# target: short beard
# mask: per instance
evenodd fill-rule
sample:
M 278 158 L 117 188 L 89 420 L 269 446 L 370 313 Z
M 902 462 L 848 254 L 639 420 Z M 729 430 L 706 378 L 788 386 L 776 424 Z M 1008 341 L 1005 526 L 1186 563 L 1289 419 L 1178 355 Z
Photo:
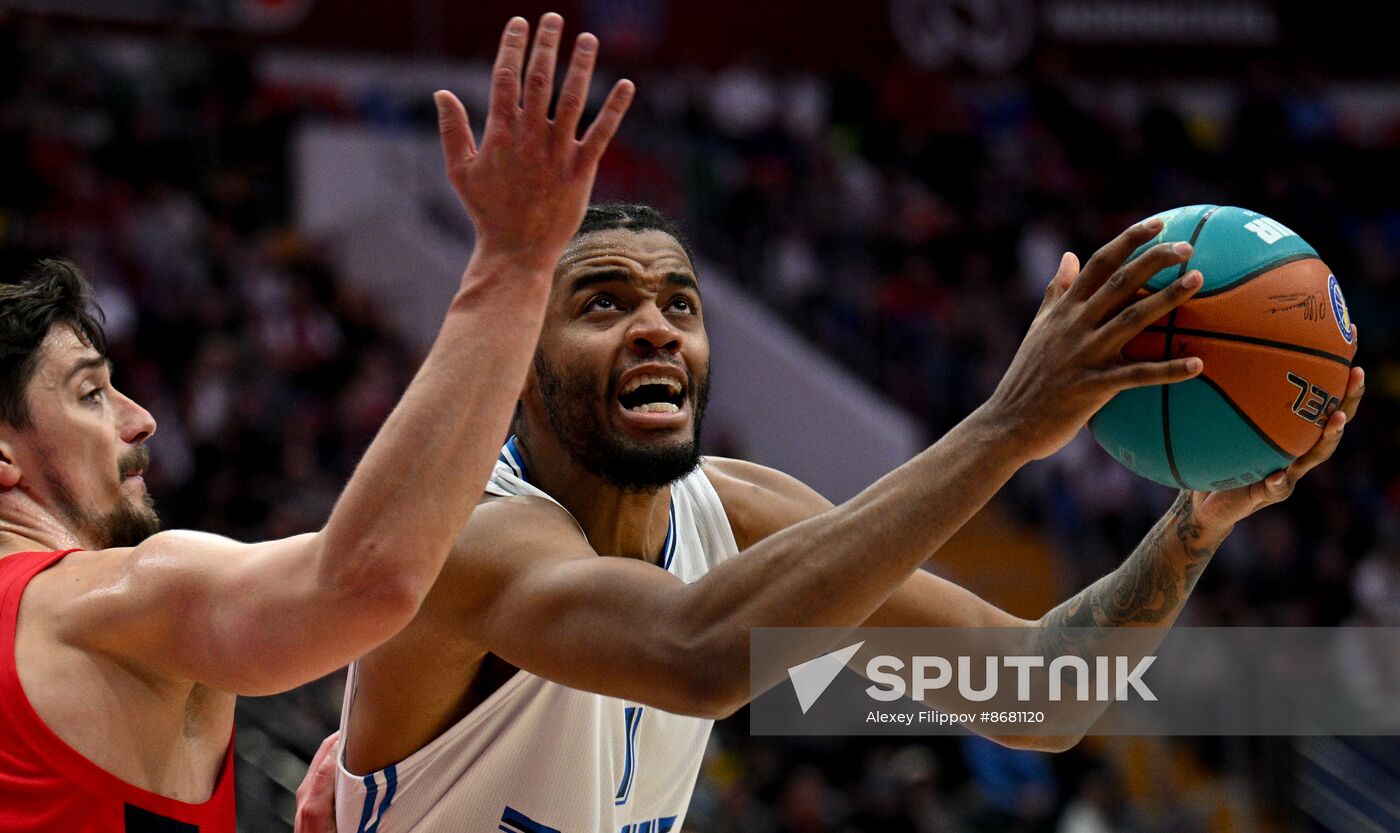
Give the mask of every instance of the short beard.
M 58 509 L 64 515 L 72 530 L 95 549 L 135 546 L 161 530 L 159 516 L 154 507 L 154 500 L 149 493 L 144 494 L 141 505 L 134 505 L 123 497 L 115 508 L 101 515 L 90 514 L 80 506 L 65 482 L 53 472 L 48 472 L 53 488 Z M 123 456 L 118 465 L 119 475 L 134 469 L 145 469 L 149 462 L 149 452 L 142 446 Z
M 556 371 L 537 353 L 533 362 L 549 426 L 570 457 L 586 471 L 623 492 L 643 492 L 655 490 L 688 475 L 700 465 L 699 441 L 709 390 L 709 366 L 691 380 L 692 434 L 688 442 L 660 447 L 632 442 L 609 433 L 593 419 L 595 403 L 609 398 L 610 389 L 597 390 L 588 379 L 579 376 L 567 378 Z

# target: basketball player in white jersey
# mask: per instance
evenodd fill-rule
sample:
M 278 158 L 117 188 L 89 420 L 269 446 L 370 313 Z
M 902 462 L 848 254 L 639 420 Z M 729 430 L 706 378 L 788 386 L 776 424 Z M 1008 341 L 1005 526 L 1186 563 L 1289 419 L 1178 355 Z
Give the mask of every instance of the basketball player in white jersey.
M 919 567 L 1025 463 L 1058 450 L 1117 390 L 1182 380 L 1201 371 L 1196 361 L 1126 364 L 1118 351 L 1138 330 L 1190 296 L 1200 277 L 1191 272 L 1169 289 L 1137 301 L 1135 293 L 1151 274 L 1189 257 L 1189 248 L 1157 247 L 1125 266 L 1126 256 L 1158 231 L 1151 222 L 1133 227 L 1098 252 L 1083 269 L 1067 254 L 1013 363 L 992 398 L 933 446 L 840 507 L 780 472 L 736 460 L 697 457 L 697 439 L 706 400 L 709 361 L 699 277 L 675 226 L 646 206 L 593 206 L 558 265 L 547 319 L 515 423 L 484 496 L 415 622 L 355 665 L 349 677 L 339 756 L 312 770 L 300 795 L 303 833 L 474 831 L 593 833 L 664 833 L 681 829 L 712 722 L 748 700 L 748 631 L 755 626 L 1091 626 L 1170 625 L 1208 560 L 1238 519 L 1288 496 L 1299 477 L 1330 456 L 1360 400 L 1363 376 L 1353 369 L 1346 397 L 1313 449 L 1285 470 L 1247 488 L 1217 493 L 1184 492 L 1120 568 L 1035 622 L 1023 621 Z M 1077 738 L 996 739 L 1025 748 L 1064 749 Z
M 498 830 L 507 833 L 667 833 L 681 830 L 713 719 L 731 714 L 749 699 L 749 628 L 763 626 L 1093 626 L 1170 625 L 1207 562 L 1238 519 L 1288 496 L 1299 477 L 1330 456 L 1361 397 L 1362 373 L 1354 369 L 1345 400 L 1309 454 L 1262 482 L 1224 493 L 1184 492 L 1121 567 L 1035 622 L 1025 622 L 919 567 L 1024 464 L 1060 449 L 1120 389 L 1187 380 L 1202 370 L 1196 359 L 1130 364 L 1119 355 L 1123 343 L 1195 292 L 1201 275 L 1190 271 L 1169 288 L 1138 300 L 1135 293 L 1153 273 L 1189 259 L 1189 245 L 1158 245 L 1125 266 L 1128 255 L 1158 232 L 1155 220 L 1132 227 L 1098 252 L 1083 269 L 1067 254 L 1023 343 L 993 396 L 933 446 L 839 507 L 781 472 L 736 460 L 697 457 L 697 441 L 707 396 L 709 359 L 700 280 L 677 228 L 645 206 L 593 206 L 558 264 L 545 324 L 515 423 L 483 498 L 418 616 L 401 634 L 353 665 L 348 681 L 335 785 L 335 821 L 340 833 L 415 833 Z M 330 819 L 330 767 L 314 769 L 301 796 L 305 818 Z M 1026 748 L 1061 749 L 1077 738 L 997 738 Z

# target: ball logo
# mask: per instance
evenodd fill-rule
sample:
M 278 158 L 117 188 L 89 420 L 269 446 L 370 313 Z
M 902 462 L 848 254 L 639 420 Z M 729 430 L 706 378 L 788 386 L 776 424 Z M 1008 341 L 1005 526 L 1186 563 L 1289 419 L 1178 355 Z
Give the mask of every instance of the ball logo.
M 1256 234 L 1263 243 L 1271 245 L 1286 237 L 1296 236 L 1295 232 L 1273 219 L 1265 217 L 1260 217 L 1245 224 L 1244 228 Z
M 1335 319 L 1343 337 L 1348 344 L 1352 343 L 1354 335 L 1348 310 L 1338 282 L 1334 275 L 1329 275 L 1328 284 L 1329 296 Z

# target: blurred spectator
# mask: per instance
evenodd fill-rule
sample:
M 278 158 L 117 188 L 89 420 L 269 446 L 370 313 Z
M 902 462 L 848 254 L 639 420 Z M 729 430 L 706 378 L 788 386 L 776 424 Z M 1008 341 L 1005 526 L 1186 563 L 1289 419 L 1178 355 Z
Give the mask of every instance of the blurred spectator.
M 1382 627 L 1400 627 L 1400 525 L 1393 516 L 1388 521 L 1384 532 L 1378 537 L 1377 548 L 1358 564 L 1353 575 L 1352 584 L 1359 614 L 1364 616 L 1369 624 Z
M 1055 829 L 1055 833 L 1128 833 L 1129 829 L 1120 821 L 1124 813 L 1125 797 L 1117 787 L 1111 771 L 1095 766 L 1082 774 L 1078 794 L 1068 803 Z
M 961 747 L 976 785 L 985 803 L 978 819 L 979 826 L 990 833 L 1032 833 L 1049 830 L 1058 798 L 1058 787 L 1053 773 L 1044 756 L 1032 752 L 1004 747 L 984 738 L 972 737 L 961 740 Z

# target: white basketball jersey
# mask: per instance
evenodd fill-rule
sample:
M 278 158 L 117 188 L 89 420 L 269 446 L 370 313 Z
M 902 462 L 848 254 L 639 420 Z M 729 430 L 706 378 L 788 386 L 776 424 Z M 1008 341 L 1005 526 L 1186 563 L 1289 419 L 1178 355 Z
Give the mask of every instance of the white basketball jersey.
M 681 830 L 713 722 L 560 685 L 521 670 L 449 730 L 400 763 L 361 777 L 339 768 L 336 800 L 338 833 L 677 833 Z M 720 499 L 703 471 L 698 470 L 671 485 L 671 513 L 662 566 L 690 584 L 739 551 Z M 487 494 L 549 496 L 530 484 L 513 438 L 506 445 L 486 490 Z M 354 693 L 356 668 L 351 666 L 341 730 L 345 733 Z

